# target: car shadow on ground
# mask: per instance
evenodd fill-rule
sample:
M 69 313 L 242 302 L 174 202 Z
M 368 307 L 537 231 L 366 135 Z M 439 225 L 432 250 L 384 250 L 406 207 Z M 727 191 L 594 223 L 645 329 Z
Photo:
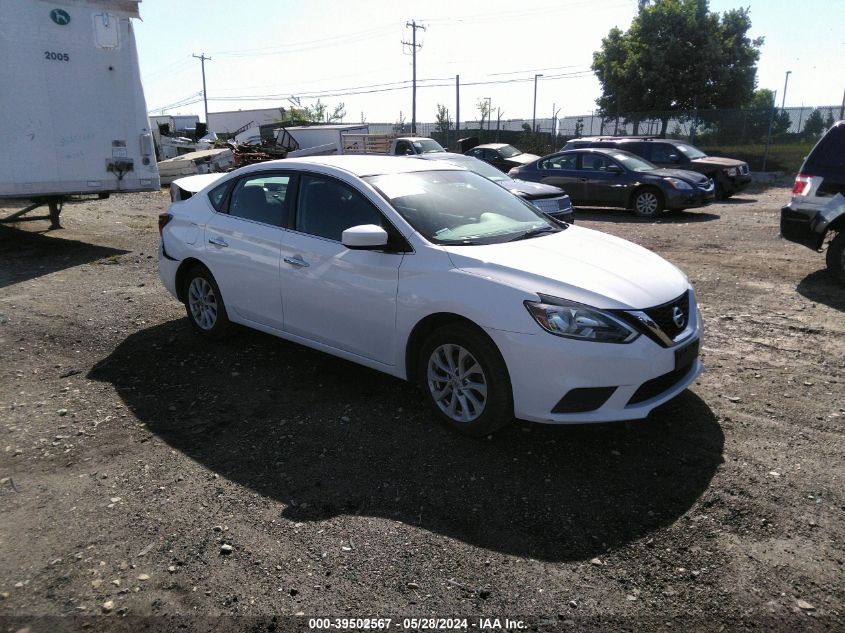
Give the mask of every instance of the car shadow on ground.
M 724 436 L 709 406 L 689 390 L 655 412 L 648 420 L 628 423 L 560 427 L 517 423 L 488 439 L 469 439 L 439 425 L 424 407 L 421 392 L 407 383 L 345 361 L 256 332 L 240 330 L 234 339 L 212 345 L 198 338 L 183 318 L 145 329 L 130 336 L 89 372 L 90 379 L 110 383 L 139 420 L 168 444 L 214 472 L 260 494 L 287 504 L 282 516 L 297 521 L 319 521 L 340 514 L 359 514 L 396 520 L 491 550 L 549 561 L 584 560 L 637 539 L 680 518 L 703 494 L 722 460 Z
M 826 269 L 823 269 L 812 272 L 799 282 L 797 289 L 798 293 L 811 301 L 823 304 L 838 310 L 845 312 L 845 287 L 841 286 Z M 824 265 L 823 258 L 819 265 Z
M 734 195 L 729 198 L 715 201 L 713 204 L 737 205 L 741 205 L 754 203 L 758 202 L 757 198 L 742 196 Z
M 664 212 L 658 219 L 639 218 L 629 211 L 619 209 L 590 207 L 576 207 L 575 212 L 575 219 L 576 223 L 580 220 L 596 221 L 618 223 L 676 223 L 680 224 L 713 221 L 720 219 L 720 215 L 701 210 L 693 209 L 682 211 L 672 211 Z
M 79 265 L 126 254 L 128 251 L 71 240 L 63 239 L 52 234 L 25 231 L 10 227 L 0 225 L 0 289 L 8 286 Z

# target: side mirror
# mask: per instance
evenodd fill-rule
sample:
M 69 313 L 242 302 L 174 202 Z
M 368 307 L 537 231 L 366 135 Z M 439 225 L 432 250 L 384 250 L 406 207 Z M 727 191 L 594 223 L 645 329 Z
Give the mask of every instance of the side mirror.
M 615 164 L 611 164 L 606 167 L 606 172 L 608 173 L 612 173 L 617 175 L 622 173 L 622 170 L 620 166 Z
M 670 162 L 675 163 L 679 163 L 680 159 L 679 155 L 675 154 L 670 154 L 668 158 Z
M 404 154 L 407 155 L 414 155 L 414 153 L 413 149 L 409 148 L 405 150 Z
M 354 250 L 378 250 L 386 247 L 389 239 L 388 234 L 382 227 L 371 224 L 366 225 L 360 225 L 351 227 L 343 231 L 342 236 L 342 244 L 349 249 Z

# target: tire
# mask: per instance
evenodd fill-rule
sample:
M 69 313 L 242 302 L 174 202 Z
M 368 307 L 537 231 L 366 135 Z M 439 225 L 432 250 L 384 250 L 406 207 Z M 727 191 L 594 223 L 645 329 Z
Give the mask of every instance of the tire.
M 643 187 L 635 193 L 632 202 L 632 210 L 637 217 L 653 219 L 659 217 L 663 211 L 664 205 L 662 194 L 658 189 L 651 187 Z
M 828 244 L 828 248 L 826 254 L 826 263 L 829 272 L 840 284 L 845 285 L 845 231 L 840 231 L 832 241 Z
M 208 269 L 203 266 L 199 265 L 190 269 L 185 277 L 184 286 L 185 305 L 188 319 L 194 329 L 201 335 L 210 339 L 222 339 L 229 333 L 231 326 L 222 296 L 214 278 Z
M 418 376 L 427 401 L 438 418 L 451 428 L 463 434 L 476 437 L 488 435 L 513 421 L 513 401 L 511 384 L 506 366 L 497 348 L 484 334 L 469 326 L 461 324 L 443 326 L 428 336 L 421 347 L 418 362 Z

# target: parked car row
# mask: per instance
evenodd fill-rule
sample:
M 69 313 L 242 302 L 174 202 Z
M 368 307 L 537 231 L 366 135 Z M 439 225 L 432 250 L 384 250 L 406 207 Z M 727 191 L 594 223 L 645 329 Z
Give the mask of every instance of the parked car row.
M 586 137 L 570 141 L 561 151 L 543 157 L 522 153 L 511 145 L 497 144 L 479 145 L 464 153 L 491 164 L 516 179 L 558 186 L 566 192 L 575 206 L 594 207 L 613 207 L 627 209 L 644 218 L 657 218 L 665 211 L 675 211 L 704 206 L 717 198 L 725 198 L 745 188 L 750 181 L 748 164 L 733 159 L 709 157 L 693 146 L 679 141 L 641 137 Z

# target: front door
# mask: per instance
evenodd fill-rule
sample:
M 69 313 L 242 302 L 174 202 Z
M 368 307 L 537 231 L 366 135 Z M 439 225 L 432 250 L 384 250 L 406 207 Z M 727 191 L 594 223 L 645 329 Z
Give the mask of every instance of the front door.
M 589 200 L 589 204 L 593 206 L 599 206 L 618 207 L 626 205 L 628 188 L 624 169 L 608 156 L 603 154 L 585 152 L 582 156 L 581 169 L 582 178 L 585 185 L 585 197 Z M 615 167 L 618 171 L 611 171 L 611 166 Z
M 302 175 L 300 179 L 294 230 L 286 232 L 282 246 L 281 284 L 285 315 L 285 330 L 295 335 L 389 365 L 395 362 L 396 299 L 398 286 L 398 270 L 403 258 L 403 253 L 347 249 L 341 242 L 341 234 L 346 228 L 366 224 L 380 225 L 389 232 L 394 230 L 374 204 L 361 193 L 345 183 L 323 175 Z

